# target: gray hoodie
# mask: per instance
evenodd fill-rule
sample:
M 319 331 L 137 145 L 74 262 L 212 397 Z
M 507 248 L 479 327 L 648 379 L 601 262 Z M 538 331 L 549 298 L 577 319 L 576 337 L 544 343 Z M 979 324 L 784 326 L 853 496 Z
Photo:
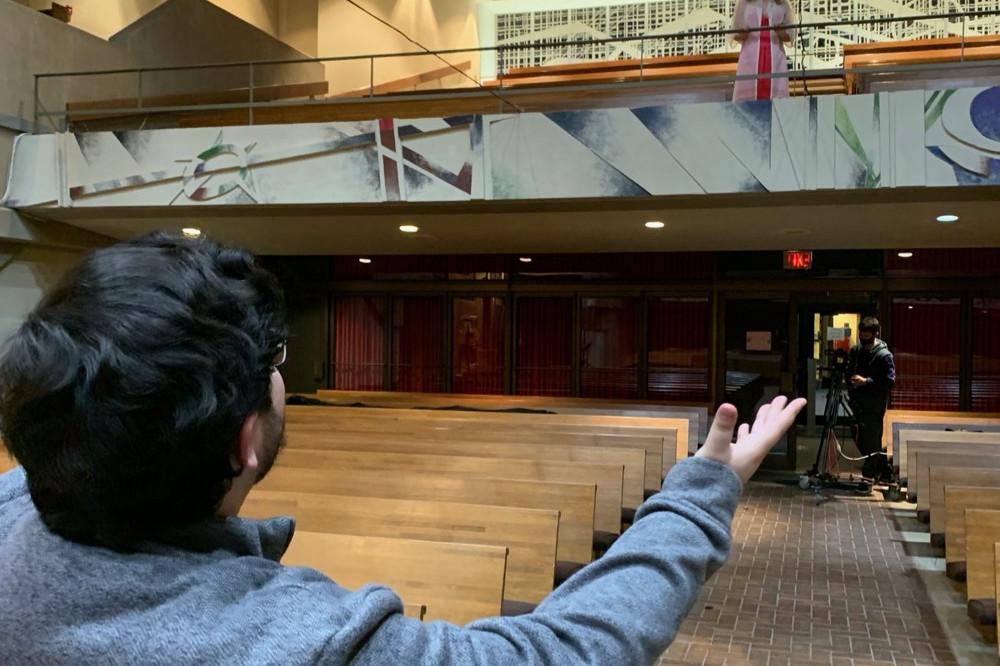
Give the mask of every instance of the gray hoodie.
M 46 530 L 30 500 L 22 468 L 0 476 L 0 663 L 7 664 L 509 664 L 596 664 L 620 666 L 655 663 L 673 637 L 707 577 L 725 561 L 730 545 L 730 524 L 742 489 L 738 477 L 725 465 L 697 457 L 674 466 L 661 491 L 642 505 L 633 524 L 604 556 L 574 575 L 527 615 L 482 619 L 461 627 L 442 622 L 423 623 L 403 616 L 400 598 L 387 587 L 372 585 L 350 592 L 316 571 L 278 564 L 295 528 L 289 517 L 259 521 L 231 518 L 190 527 L 130 555 L 67 541 Z

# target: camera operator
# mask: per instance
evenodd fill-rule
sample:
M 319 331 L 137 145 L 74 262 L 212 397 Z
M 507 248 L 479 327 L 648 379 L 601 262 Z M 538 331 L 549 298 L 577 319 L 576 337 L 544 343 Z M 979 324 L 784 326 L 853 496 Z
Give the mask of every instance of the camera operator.
M 848 364 L 848 372 L 850 383 L 849 398 L 850 406 L 858 423 L 858 447 L 862 455 L 869 456 L 864 463 L 862 474 L 865 478 L 877 479 L 891 476 L 891 469 L 885 456 L 876 454 L 882 452 L 883 423 L 890 392 L 894 385 L 896 376 L 893 356 L 885 342 L 880 339 L 880 323 L 876 317 L 864 317 L 859 328 L 860 344 L 852 348 Z

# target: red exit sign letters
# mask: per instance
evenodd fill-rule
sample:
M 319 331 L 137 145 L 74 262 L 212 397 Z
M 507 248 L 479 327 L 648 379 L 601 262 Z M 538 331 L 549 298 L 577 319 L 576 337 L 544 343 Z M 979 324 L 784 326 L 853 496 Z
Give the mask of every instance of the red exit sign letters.
M 784 268 L 787 270 L 811 270 L 813 263 L 813 251 L 790 250 L 784 252 Z

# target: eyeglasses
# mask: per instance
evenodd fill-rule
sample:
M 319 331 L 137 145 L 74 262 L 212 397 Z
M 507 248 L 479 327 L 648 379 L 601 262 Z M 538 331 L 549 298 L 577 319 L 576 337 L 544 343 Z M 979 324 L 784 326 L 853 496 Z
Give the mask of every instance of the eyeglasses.
M 282 341 L 278 347 L 271 362 L 271 367 L 272 371 L 284 364 L 287 358 L 287 341 Z

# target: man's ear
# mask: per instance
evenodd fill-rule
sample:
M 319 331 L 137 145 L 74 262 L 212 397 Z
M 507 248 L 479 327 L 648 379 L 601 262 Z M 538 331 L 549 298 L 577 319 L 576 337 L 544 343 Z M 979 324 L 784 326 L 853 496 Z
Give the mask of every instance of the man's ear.
M 233 454 L 233 461 L 236 469 L 256 471 L 258 465 L 255 441 L 257 437 L 257 429 L 259 414 L 255 411 L 246 417 L 240 431 L 236 448 Z
M 247 416 L 242 426 L 236 443 L 230 454 L 231 470 L 240 470 L 240 474 L 231 480 L 230 486 L 218 509 L 218 515 L 225 516 L 233 516 L 237 515 L 244 499 L 250 491 L 256 479 L 258 467 L 256 441 L 260 436 L 258 424 L 258 413 L 255 412 Z

